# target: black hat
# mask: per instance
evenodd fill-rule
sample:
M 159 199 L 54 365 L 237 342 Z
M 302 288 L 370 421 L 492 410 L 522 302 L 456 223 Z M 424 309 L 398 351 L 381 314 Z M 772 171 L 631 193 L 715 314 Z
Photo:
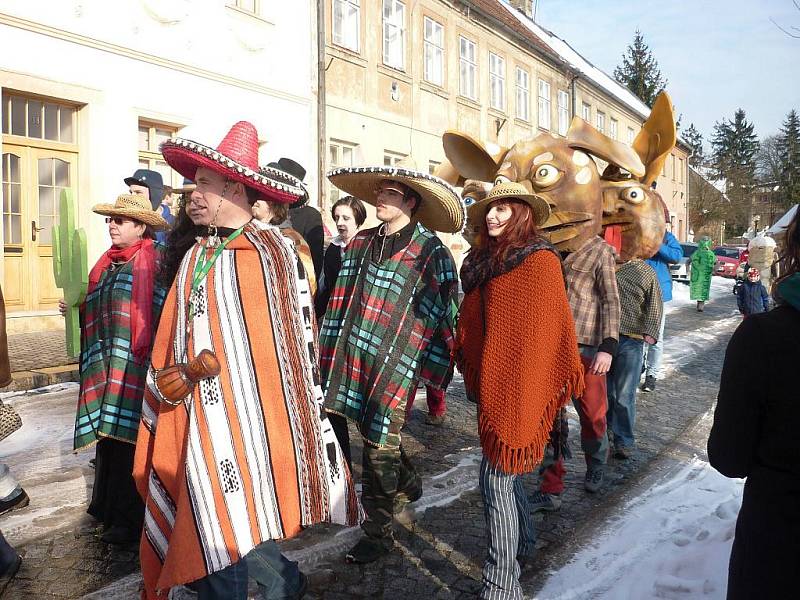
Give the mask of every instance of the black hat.
M 150 200 L 153 210 L 157 210 L 161 203 L 164 195 L 164 190 L 163 179 L 160 173 L 146 169 L 137 169 L 132 176 L 124 179 L 125 185 L 139 185 L 147 187 L 150 192 Z
M 291 175 L 297 179 L 302 183 L 306 175 L 306 171 L 304 167 L 290 158 L 282 157 L 276 162 L 271 162 L 266 166 L 282 171 Z M 300 199 L 290 204 L 289 209 L 295 209 L 303 206 L 309 201 L 309 195 L 306 187 L 303 183 L 302 188 L 304 192 L 304 196 Z

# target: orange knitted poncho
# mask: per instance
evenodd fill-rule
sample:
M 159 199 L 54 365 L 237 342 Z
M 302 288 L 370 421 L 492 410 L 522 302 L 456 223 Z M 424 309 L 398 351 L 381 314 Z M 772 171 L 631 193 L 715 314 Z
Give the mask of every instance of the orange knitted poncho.
M 572 395 L 581 396 L 584 385 L 582 364 L 578 351 L 574 325 L 566 294 L 560 262 L 552 251 L 542 250 L 533 253 L 510 271 L 492 278 L 485 285 L 485 320 L 480 287 L 467 292 L 462 304 L 458 322 L 455 353 L 458 366 L 464 377 L 467 390 L 478 399 L 478 427 L 483 453 L 494 466 L 507 474 L 531 472 L 541 460 L 557 413 Z

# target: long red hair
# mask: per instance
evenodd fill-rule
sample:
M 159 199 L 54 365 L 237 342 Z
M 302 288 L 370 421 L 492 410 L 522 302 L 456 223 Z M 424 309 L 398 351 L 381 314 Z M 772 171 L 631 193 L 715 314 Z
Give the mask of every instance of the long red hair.
M 522 248 L 534 241 L 540 239 L 539 230 L 536 226 L 531 208 L 527 203 L 513 198 L 497 200 L 488 206 L 490 207 L 500 204 L 507 204 L 511 209 L 512 214 L 507 223 L 505 228 L 498 237 L 489 237 L 488 228 L 484 217 L 480 227 L 480 243 L 477 249 L 477 254 L 480 259 L 488 260 L 495 265 L 503 264 L 511 251 Z

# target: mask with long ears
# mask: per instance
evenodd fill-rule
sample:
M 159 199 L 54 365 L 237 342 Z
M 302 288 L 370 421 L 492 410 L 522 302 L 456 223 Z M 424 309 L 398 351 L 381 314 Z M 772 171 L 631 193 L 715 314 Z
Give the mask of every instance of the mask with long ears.
M 657 98 L 650 115 L 630 147 L 609 138 L 581 120 L 574 120 L 567 137 L 573 147 L 584 149 L 609 163 L 600 180 L 603 209 L 603 234 L 617 249 L 620 260 L 625 261 L 635 258 L 649 258 L 657 252 L 663 241 L 665 230 L 665 204 L 659 194 L 651 187 L 661 170 L 676 141 L 675 123 L 671 100 L 664 91 Z
M 507 150 L 501 148 L 495 153 L 490 152 L 482 145 L 463 133 L 450 131 L 443 136 L 444 149 L 450 164 L 463 178 L 463 195 L 479 199 L 485 196 L 494 184 L 505 181 L 521 182 L 527 189 L 544 197 L 552 208 L 551 218 L 541 227 L 542 232 L 560 251 L 569 252 L 577 250 L 601 231 L 601 199 L 598 171 L 592 158 L 584 151 L 571 148 L 565 139 L 548 133 L 541 133 L 532 138 L 519 141 Z M 465 236 L 472 244 L 482 224 L 468 222 Z

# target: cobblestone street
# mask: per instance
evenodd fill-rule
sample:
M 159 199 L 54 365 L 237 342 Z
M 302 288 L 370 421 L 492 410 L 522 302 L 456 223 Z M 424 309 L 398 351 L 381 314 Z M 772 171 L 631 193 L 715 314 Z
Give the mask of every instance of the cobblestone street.
M 343 553 L 359 536 L 358 530 L 329 531 L 321 526 L 284 545 L 287 551 L 313 577 L 309 597 L 330 600 L 357 598 L 474 598 L 478 589 L 486 544 L 482 503 L 475 483 L 480 452 L 475 427 L 475 406 L 465 399 L 462 381 L 457 377 L 448 392 L 448 419 L 441 429 L 426 425 L 424 392 L 419 394 L 412 417 L 405 430 L 405 444 L 412 459 L 426 479 L 425 495 L 397 528 L 397 547 L 387 558 L 365 567 L 344 564 Z M 529 595 L 539 589 L 551 570 L 563 564 L 617 508 L 626 490 L 652 473 L 659 457 L 685 444 L 691 456 L 691 443 L 684 434 L 714 403 L 725 346 L 738 320 L 733 294 L 720 295 L 699 314 L 690 304 L 674 308 L 667 320 L 666 339 L 684 337 L 692 352 L 658 384 L 656 392 L 639 395 L 637 410 L 637 447 L 630 461 L 610 460 L 602 491 L 592 496 L 583 490 L 584 469 L 576 417 L 570 413 L 572 459 L 568 461 L 567 486 L 561 511 L 535 516 L 539 535 L 537 560 L 523 573 L 523 585 Z M 114 549 L 98 542 L 84 521 L 29 543 L 19 549 L 25 560 L 19 573 L 4 592 L 3 598 L 79 598 L 94 591 L 90 598 L 132 599 L 138 597 L 136 548 Z M 529 476 L 528 491 L 535 491 L 535 476 Z M 174 597 L 191 597 L 186 591 L 178 591 Z M 354 443 L 353 456 L 360 456 L 360 448 Z

